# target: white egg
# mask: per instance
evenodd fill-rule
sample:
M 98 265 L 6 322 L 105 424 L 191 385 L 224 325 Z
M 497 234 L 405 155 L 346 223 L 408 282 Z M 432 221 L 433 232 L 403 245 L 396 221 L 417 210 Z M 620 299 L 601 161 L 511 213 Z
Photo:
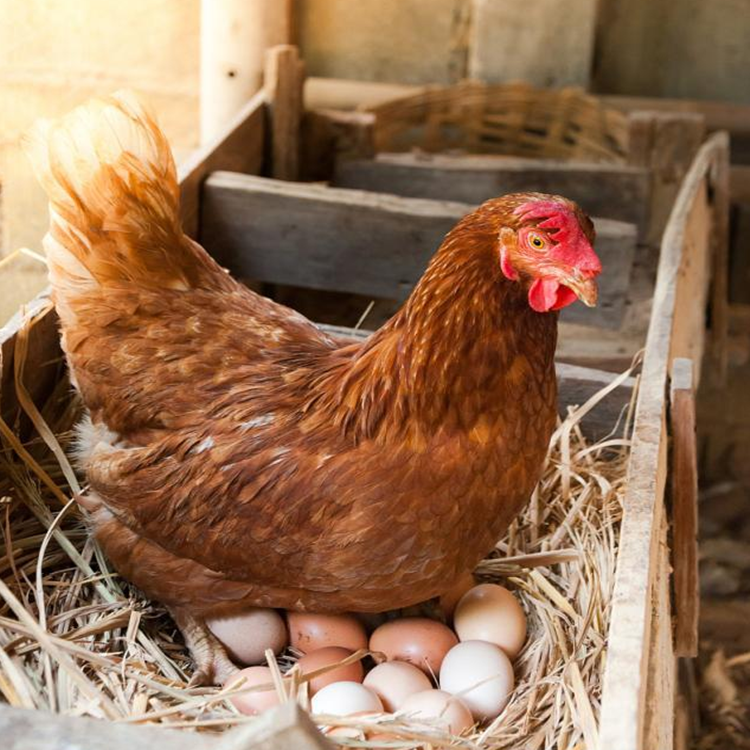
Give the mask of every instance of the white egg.
M 345 716 L 361 712 L 383 712 L 383 706 L 379 697 L 371 690 L 359 683 L 345 681 L 330 684 L 319 690 L 311 699 L 311 709 L 313 714 L 323 714 L 339 716 Z
M 440 688 L 460 698 L 471 711 L 475 719 L 482 720 L 495 718 L 505 706 L 514 687 L 514 677 L 512 665 L 503 651 L 496 645 L 481 641 L 466 641 L 458 644 L 445 655 L 440 671 Z

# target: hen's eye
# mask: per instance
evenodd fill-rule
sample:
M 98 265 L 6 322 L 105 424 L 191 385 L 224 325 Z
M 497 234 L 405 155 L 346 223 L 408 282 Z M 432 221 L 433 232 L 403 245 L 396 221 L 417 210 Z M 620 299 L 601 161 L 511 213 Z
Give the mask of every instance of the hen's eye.
M 545 243 L 543 239 L 537 235 L 533 234 L 529 236 L 529 242 L 531 246 L 535 249 L 540 250 L 545 247 Z

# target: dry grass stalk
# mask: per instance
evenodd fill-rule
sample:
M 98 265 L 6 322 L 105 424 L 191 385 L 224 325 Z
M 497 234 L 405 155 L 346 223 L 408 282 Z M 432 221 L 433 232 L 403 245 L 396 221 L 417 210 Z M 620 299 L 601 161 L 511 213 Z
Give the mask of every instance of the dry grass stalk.
M 11 705 L 134 723 L 149 723 L 216 731 L 255 720 L 239 714 L 226 698 L 247 688 L 187 688 L 191 664 L 165 611 L 111 573 L 95 544 L 86 535 L 84 521 L 71 499 L 72 473 L 64 457 L 77 413 L 66 382 L 62 381 L 43 407 L 36 409 L 23 388 L 19 399 L 39 432 L 22 445 L 11 426 L 0 420 L 0 529 L 0 695 Z M 482 580 L 499 582 L 515 588 L 529 616 L 529 641 L 515 664 L 518 684 L 508 705 L 495 721 L 460 739 L 445 733 L 439 726 L 399 716 L 337 718 L 317 717 L 320 724 L 353 727 L 352 737 L 336 736 L 335 742 L 353 747 L 384 746 L 383 734 L 391 747 L 542 748 L 594 747 L 615 567 L 628 441 L 614 437 L 589 446 L 578 427 L 581 416 L 596 404 L 596 399 L 571 413 L 554 435 L 544 475 L 532 502 L 477 571 Z M 276 660 L 268 653 L 275 687 L 282 697 L 308 706 L 307 680 L 294 667 L 295 655 L 288 653 Z M 19 384 L 23 373 L 23 360 L 15 368 Z M 381 735 L 375 744 L 366 738 L 374 733 Z

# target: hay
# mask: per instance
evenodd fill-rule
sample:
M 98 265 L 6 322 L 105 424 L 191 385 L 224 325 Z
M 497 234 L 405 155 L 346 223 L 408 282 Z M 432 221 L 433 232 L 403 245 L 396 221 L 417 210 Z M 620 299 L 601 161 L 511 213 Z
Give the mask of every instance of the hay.
M 226 697 L 243 689 L 189 688 L 191 665 L 174 625 L 161 606 L 148 600 L 112 572 L 90 538 L 70 492 L 76 481 L 64 456 L 79 409 L 64 377 L 38 413 L 21 389 L 18 397 L 37 429 L 22 445 L 9 425 L 0 422 L 0 524 L 3 544 L 0 548 L 0 694 L 10 705 L 130 723 L 149 723 L 211 731 L 256 721 L 235 711 Z M 517 686 L 508 705 L 496 720 L 461 739 L 447 735 L 435 725 L 392 716 L 338 718 L 316 717 L 320 725 L 352 726 L 351 735 L 331 739 L 348 746 L 517 748 L 597 747 L 597 724 L 629 441 L 615 436 L 590 446 L 577 425 L 584 411 L 595 407 L 596 399 L 570 415 L 553 437 L 543 478 L 526 510 L 477 570 L 480 580 L 500 582 L 515 589 L 529 617 L 529 641 L 515 664 Z M 276 689 L 283 698 L 308 705 L 306 681 L 293 666 L 297 655 L 286 652 L 277 661 L 269 654 Z M 16 350 L 18 384 L 23 371 L 24 340 Z

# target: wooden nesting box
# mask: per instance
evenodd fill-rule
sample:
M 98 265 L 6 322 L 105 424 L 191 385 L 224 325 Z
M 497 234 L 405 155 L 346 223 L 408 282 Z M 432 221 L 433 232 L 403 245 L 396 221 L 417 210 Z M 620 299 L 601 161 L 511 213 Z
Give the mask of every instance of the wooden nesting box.
M 688 653 L 694 648 L 695 596 L 679 603 L 677 643 L 673 640 L 669 566 L 674 565 L 681 591 L 693 593 L 694 538 L 689 522 L 696 487 L 670 475 L 669 438 L 674 436 L 675 463 L 690 466 L 689 414 L 703 356 L 706 307 L 711 303 L 716 352 L 720 353 L 725 277 L 724 256 L 727 201 L 727 138 L 719 133 L 702 146 L 686 176 L 664 234 L 634 425 L 605 675 L 598 732 L 601 747 L 616 750 L 647 750 L 671 746 L 675 684 L 675 654 Z M 284 183 L 259 177 L 271 134 L 280 131 L 278 104 L 269 111 L 263 94 L 252 100 L 223 136 L 180 169 L 185 227 L 234 272 L 262 281 L 293 281 L 330 288 L 403 291 L 413 283 L 429 248 L 465 208 L 453 204 Z M 21 709 L 0 709 L 0 735 L 6 748 L 62 748 L 78 743 L 94 748 L 156 743 L 197 748 L 318 748 L 331 747 L 297 708 L 285 706 L 249 727 L 219 738 L 191 735 L 178 739 L 171 733 L 53 716 L 36 717 Z M 0 406 L 5 423 L 28 435 L 18 394 L 21 385 L 36 402 L 63 376 L 55 316 L 43 295 L 0 331 L 2 359 Z M 560 365 L 560 408 L 582 403 L 588 395 L 614 380 L 612 374 L 584 368 Z M 612 427 L 633 383 L 610 394 L 610 410 L 584 426 L 597 435 Z M 665 499 L 670 482 L 675 509 L 674 552 L 667 545 L 668 514 Z M 669 385 L 674 359 L 682 359 L 671 387 L 682 405 L 669 416 Z M 408 240 L 425 249 L 418 259 L 393 251 Z M 25 369 L 18 368 L 20 347 L 25 351 Z

